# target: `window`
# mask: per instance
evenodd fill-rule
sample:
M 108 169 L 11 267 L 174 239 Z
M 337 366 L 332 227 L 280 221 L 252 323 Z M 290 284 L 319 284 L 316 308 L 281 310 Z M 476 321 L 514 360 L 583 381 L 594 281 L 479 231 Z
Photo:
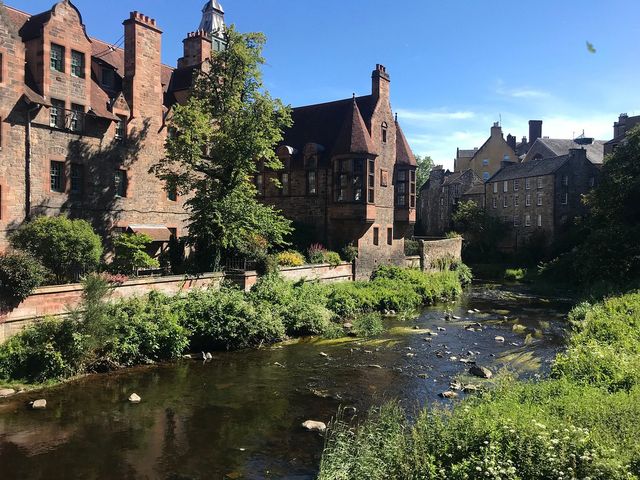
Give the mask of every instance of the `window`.
M 530 178 L 526 178 L 525 181 L 525 189 L 528 190 L 532 187 L 531 186 Z
M 384 123 L 383 121 L 381 129 L 382 137 L 382 143 L 386 144 L 387 143 L 388 125 L 385 121 Z
M 380 183 L 381 187 L 387 187 L 389 182 L 389 174 L 388 170 L 384 169 L 381 169 L 380 174 Z
M 280 191 L 281 195 L 286 196 L 290 195 L 290 190 L 289 173 L 281 173 L 280 176 L 280 181 L 281 187 Z
M 566 192 L 562 194 L 561 204 L 566 205 L 568 204 L 568 192 L 567 194 Z
M 510 160 L 510 155 L 506 154 L 503 157 L 503 161 L 509 162 Z
M 77 195 L 82 194 L 83 189 L 84 175 L 84 166 L 80 164 L 72 163 L 70 167 L 70 190 L 71 194 Z
M 407 170 L 399 170 L 397 174 L 396 199 L 396 206 L 403 207 L 407 205 L 407 188 L 406 190 L 407 182 Z M 445 198 L 441 198 L 441 204 L 442 206 Z
M 316 176 L 316 171 L 308 171 L 307 174 L 307 194 L 312 195 L 316 195 L 317 193 Z
M 444 206 L 444 197 L 441 197 L 440 200 L 440 205 L 443 206 Z
M 514 197 L 514 206 L 517 207 L 519 206 L 519 197 L 520 196 L 516 195 Z
M 115 73 L 113 69 L 106 67 L 102 67 L 102 86 L 111 89 L 115 89 Z
M 118 120 L 116 124 L 116 132 L 115 136 L 116 140 L 122 140 L 126 138 L 126 124 L 127 120 L 126 117 L 122 116 L 118 116 Z
M 51 70 L 60 72 L 64 72 L 64 47 L 60 46 L 56 44 L 51 44 L 50 55 L 50 66 Z
M 509 197 L 505 196 L 503 198 L 503 208 L 506 208 L 508 205 L 508 198 Z
M 368 162 L 368 188 L 367 199 L 368 203 L 375 203 L 375 160 L 371 158 Z
M 489 164 L 489 159 L 484 159 L 482 162 L 483 166 L 488 166 Z
M 387 227 L 387 244 L 391 246 L 393 243 L 393 228 L 389 227 L 388 229 Z
M 373 244 L 376 246 L 380 245 L 379 244 L 379 229 L 378 227 L 374 227 L 373 230 Z
M 57 128 L 64 128 L 65 104 L 63 101 L 52 99 L 51 102 L 52 106 L 50 108 L 50 127 Z
M 543 204 L 543 198 L 542 194 L 538 194 L 537 197 L 537 206 L 542 206 Z
M 595 177 L 590 177 L 589 180 L 589 187 L 591 188 L 595 187 Z
M 520 186 L 520 181 L 519 179 L 515 179 L 513 182 L 513 187 L 514 191 L 518 191 Z
M 169 201 L 176 202 L 178 197 L 176 185 L 167 185 L 166 190 L 167 198 Z
M 537 187 L 538 189 L 542 189 L 543 187 L 543 179 L 542 177 L 538 177 L 537 180 Z
M 56 161 L 51 161 L 50 166 L 50 190 L 53 192 L 63 193 L 65 189 L 64 182 L 64 162 Z
M 455 184 L 454 187 L 454 194 L 455 196 L 459 196 L 460 194 L 460 184 Z
M 125 170 L 116 170 L 114 174 L 114 182 L 115 192 L 117 197 L 123 197 L 123 198 L 127 196 L 127 174 Z
M 71 111 L 69 127 L 71 131 L 76 132 L 82 132 L 84 127 L 84 117 L 85 111 L 83 106 L 76 104 L 71 104 Z
M 85 78 L 85 57 L 84 53 L 78 52 L 72 49 L 71 56 L 71 75 L 80 78 Z
M 515 227 L 519 227 L 520 225 L 520 217 L 518 216 L 514 216 L 513 221 L 514 228 Z
M 530 205 L 531 207 L 531 196 L 530 194 L 526 194 L 525 202 L 525 206 L 529 207 Z
M 488 181 L 490 177 L 490 176 L 489 172 L 483 172 L 483 179 L 484 181 Z
M 530 227 L 531 225 L 531 217 L 528 213 L 526 216 L 525 214 L 525 225 L 526 227 Z
M 508 192 L 508 181 L 504 181 L 503 186 L 503 192 L 506 193 Z
M 495 197 L 493 197 L 493 201 L 492 204 L 494 209 L 497 208 L 497 198 Z
M 537 225 L 538 227 L 542 227 L 542 215 L 540 214 L 538 214 L 537 219 Z
M 415 170 L 411 170 L 409 171 L 410 181 L 410 208 L 415 208 L 416 206 L 416 172 Z
M 494 183 L 493 184 L 493 193 L 496 194 L 498 193 L 498 183 L 496 182 Z
M 569 176 L 565 174 L 565 175 L 562 176 L 562 185 L 566 187 L 567 186 L 569 185 Z

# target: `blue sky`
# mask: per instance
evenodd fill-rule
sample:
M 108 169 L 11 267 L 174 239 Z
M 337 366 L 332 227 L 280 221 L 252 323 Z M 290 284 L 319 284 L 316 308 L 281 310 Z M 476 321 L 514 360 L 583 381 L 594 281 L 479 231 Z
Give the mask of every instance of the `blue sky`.
M 370 73 L 377 62 L 385 65 L 392 76 L 392 104 L 416 154 L 430 154 L 436 162 L 451 167 L 457 146 L 470 149 L 486 141 L 491 124 L 501 118 L 504 132 L 518 136 L 528 135 L 528 119 L 543 119 L 543 135 L 563 139 L 581 133 L 609 140 L 618 113 L 640 114 L 640 0 L 540 0 L 536 2 L 518 2 L 511 0 L 322 0 L 221 0 L 227 14 L 227 23 L 234 23 L 242 31 L 264 31 L 267 36 L 265 83 L 272 94 L 295 106 L 332 100 L 370 93 Z M 122 22 L 133 9 L 157 19 L 163 31 L 163 61 L 173 66 L 181 53 L 184 34 L 198 27 L 203 0 L 115 0 L 108 2 L 92 0 L 75 0 L 90 35 L 114 43 L 122 36 Z M 34 14 L 51 7 L 54 0 L 8 0 L 4 3 Z M 586 47 L 587 40 L 598 50 L 592 55 Z

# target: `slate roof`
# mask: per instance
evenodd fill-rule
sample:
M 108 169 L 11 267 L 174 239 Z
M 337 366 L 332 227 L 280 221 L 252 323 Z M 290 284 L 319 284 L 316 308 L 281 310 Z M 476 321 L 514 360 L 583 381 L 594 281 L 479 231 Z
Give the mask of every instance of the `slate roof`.
M 333 150 L 345 120 L 352 107 L 353 99 L 346 99 L 327 103 L 298 107 L 292 110 L 293 125 L 284 132 L 282 145 L 291 146 L 301 151 L 308 142 L 322 145 L 328 151 Z M 355 98 L 359 111 L 366 126 L 370 126 L 371 119 L 377 100 L 372 95 Z
M 458 158 L 473 158 L 477 151 L 477 149 L 458 149 Z
M 540 138 L 535 141 L 541 143 L 556 156 L 563 156 L 569 154 L 570 149 L 581 148 L 585 148 L 587 157 L 593 164 L 602 164 L 604 157 L 604 147 L 605 141 L 598 140 L 594 140 L 592 144 L 584 145 L 579 144 L 570 139 L 558 139 Z
M 532 160 L 528 162 L 519 163 L 504 167 L 491 177 L 487 182 L 492 182 L 531 177 L 535 177 L 549 175 L 565 164 L 569 158 L 569 154 L 561 156 L 545 159 Z
M 485 187 L 484 183 L 480 183 L 482 184 L 476 184 L 463 193 L 463 196 L 468 195 L 468 196 L 475 195 L 484 195 L 485 193 Z
M 444 180 L 442 184 L 444 186 L 452 184 L 458 181 L 467 170 L 460 172 L 455 172 L 451 173 L 448 175 L 446 175 Z
M 373 142 L 367 129 L 359 109 L 355 97 L 347 109 L 342 123 L 342 127 L 333 147 L 332 155 L 353 154 L 377 154 L 374 147 Z
M 417 161 L 399 124 L 396 119 L 396 133 L 397 131 L 396 140 L 396 163 L 402 165 L 417 166 Z

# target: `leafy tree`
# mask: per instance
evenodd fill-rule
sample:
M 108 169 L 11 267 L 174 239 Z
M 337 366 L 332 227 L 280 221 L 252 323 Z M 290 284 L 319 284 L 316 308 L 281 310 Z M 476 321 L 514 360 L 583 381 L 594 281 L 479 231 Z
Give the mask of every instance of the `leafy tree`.
M 282 139 L 282 130 L 291 125 L 290 109 L 277 99 L 273 99 L 263 87 L 260 67 L 265 63 L 262 52 L 266 39 L 262 33 L 241 34 L 231 27 L 227 32 L 227 46 L 224 51 L 215 53 L 195 81 L 189 101 L 183 106 L 176 106 L 170 121 L 174 133 L 166 142 L 166 157 L 151 169 L 171 187 L 188 196 L 186 204 L 190 214 L 189 241 L 200 254 L 203 268 L 216 267 L 224 250 L 240 251 L 257 236 L 266 240 L 270 246 L 286 244 L 284 239 L 291 231 L 290 222 L 281 216 L 280 212 L 257 201 L 256 190 L 252 180 L 261 162 L 266 169 L 275 170 L 283 168 L 275 153 L 275 147 Z
M 153 258 L 145 251 L 147 246 L 153 242 L 152 238 L 145 234 L 124 234 L 117 236 L 114 240 L 114 244 L 115 258 L 112 265 L 113 270 L 119 273 L 126 274 L 134 274 L 140 269 L 159 267 L 159 261 Z
M 34 289 L 41 285 L 44 280 L 46 271 L 39 261 L 29 254 L 21 251 L 13 251 L 0 254 L 0 307 L 6 307 L 10 308 L 18 304 L 33 292 Z
M 58 283 L 77 281 L 79 275 L 95 271 L 99 264 L 103 252 L 103 248 L 100 237 L 95 233 L 91 225 L 86 220 L 72 220 L 64 216 L 52 217 L 41 216 L 21 226 L 10 238 L 10 242 L 13 247 L 28 252 L 38 259 L 50 272 Z
M 497 252 L 496 245 L 504 236 L 508 228 L 503 222 L 487 213 L 486 210 L 473 201 L 468 201 L 459 203 L 455 212 L 453 213 L 452 218 L 456 232 L 460 232 L 463 236 L 465 241 L 464 246 L 466 257 L 472 260 L 486 260 L 491 258 Z
M 416 173 L 416 185 L 417 191 L 420 191 L 421 187 L 425 184 L 429 177 L 432 169 L 434 165 L 434 163 L 430 156 L 416 156 L 416 161 L 418 166 Z

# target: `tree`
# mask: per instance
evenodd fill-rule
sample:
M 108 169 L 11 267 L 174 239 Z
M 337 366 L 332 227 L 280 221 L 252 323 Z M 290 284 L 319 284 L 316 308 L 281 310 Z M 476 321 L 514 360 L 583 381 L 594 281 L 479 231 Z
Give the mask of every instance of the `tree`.
M 152 238 L 145 234 L 123 234 L 116 237 L 113 242 L 114 246 L 115 258 L 112 265 L 113 270 L 118 273 L 127 274 L 134 274 L 140 269 L 159 267 L 159 261 L 153 258 L 145 251 L 147 246 L 153 242 Z
M 455 230 L 463 235 L 465 241 L 464 246 L 467 259 L 475 261 L 485 261 L 490 259 L 496 252 L 498 242 L 503 238 L 509 227 L 499 219 L 488 214 L 486 210 L 473 201 L 467 201 L 465 202 L 460 202 L 452 216 Z
M 21 251 L 11 251 L 0 254 L 0 308 L 12 308 L 18 304 L 33 292 L 34 289 L 41 285 L 44 280 L 46 272 L 44 268 L 39 261 L 29 254 Z
M 421 187 L 425 184 L 429 177 L 432 169 L 434 165 L 434 163 L 430 156 L 416 156 L 417 167 L 416 176 L 416 187 L 418 192 L 420 191 Z
M 278 211 L 259 202 L 253 180 L 260 162 L 268 170 L 277 170 L 283 167 L 275 154 L 275 147 L 282 139 L 282 130 L 292 124 L 290 110 L 278 99 L 273 99 L 263 88 L 260 68 L 265 62 L 262 53 L 266 38 L 260 33 L 240 34 L 232 27 L 226 31 L 227 46 L 224 51 L 215 53 L 195 80 L 190 99 L 184 106 L 176 106 L 170 122 L 174 134 L 169 136 L 166 145 L 166 157 L 151 169 L 169 186 L 188 196 L 186 204 L 190 217 L 188 242 L 195 247 L 203 263 L 202 268 L 216 268 L 224 251 L 242 251 L 244 246 L 252 243 L 255 238 L 263 238 L 270 246 L 286 244 L 284 239 L 291 231 L 291 224 Z
M 22 225 L 10 238 L 10 242 L 13 247 L 30 253 L 40 261 L 49 271 L 58 283 L 78 281 L 79 276 L 96 270 L 99 265 L 103 251 L 101 240 L 87 221 L 83 220 L 72 220 L 64 216 L 52 217 L 40 216 L 29 222 Z

